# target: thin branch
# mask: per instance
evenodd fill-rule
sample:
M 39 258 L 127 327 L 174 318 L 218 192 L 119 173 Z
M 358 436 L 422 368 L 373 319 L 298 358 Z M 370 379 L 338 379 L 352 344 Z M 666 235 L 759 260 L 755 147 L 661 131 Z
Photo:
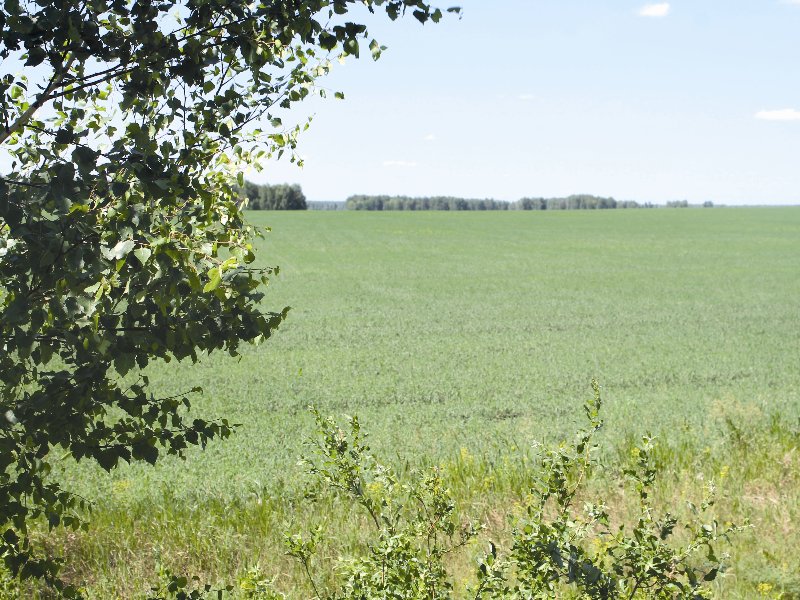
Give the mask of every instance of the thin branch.
M 315 581 L 310 571 L 308 560 L 303 560 L 302 563 L 304 567 L 307 576 L 310 582 L 316 596 L 319 600 L 323 599 L 322 598 Z
M 22 130 L 34 114 L 38 110 L 47 102 L 52 99 L 51 93 L 59 86 L 75 59 L 74 53 L 69 59 L 67 63 L 61 71 L 53 74 L 46 88 L 38 95 L 36 99 L 22 115 L 17 119 L 15 123 L 5 129 L 0 135 L 0 144 L 2 144 L 11 136 Z

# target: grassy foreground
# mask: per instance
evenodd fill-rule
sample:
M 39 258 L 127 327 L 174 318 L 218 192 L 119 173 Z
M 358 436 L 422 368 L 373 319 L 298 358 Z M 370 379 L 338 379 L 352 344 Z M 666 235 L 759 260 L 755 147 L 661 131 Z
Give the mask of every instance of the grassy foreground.
M 158 565 L 232 583 L 255 566 L 276 577 L 275 586 L 297 599 L 310 596 L 303 578 L 283 555 L 282 531 L 319 519 L 319 509 L 302 500 L 303 481 L 295 464 L 312 421 L 305 407 L 314 403 L 324 413 L 358 413 L 377 453 L 403 470 L 426 464 L 442 464 L 458 502 L 501 538 L 508 525 L 499 515 L 526 494 L 528 448 L 534 440 L 557 440 L 573 431 L 592 376 L 602 381 L 606 403 L 606 445 L 609 463 L 624 461 L 633 437 L 649 429 L 660 436 L 665 477 L 659 494 L 664 506 L 677 508 L 700 491 L 699 478 L 717 480 L 720 490 L 719 514 L 736 521 L 750 518 L 756 526 L 732 546 L 733 567 L 718 585 L 720 598 L 800 597 L 800 489 L 797 446 L 800 389 L 800 208 L 522 213 L 251 213 L 254 221 L 274 228 L 260 247 L 259 260 L 282 268 L 264 303 L 267 308 L 294 307 L 278 336 L 237 360 L 214 355 L 197 366 L 171 364 L 150 370 L 157 390 L 168 394 L 202 384 L 206 392 L 194 402 L 198 414 L 226 417 L 242 425 L 235 438 L 182 461 L 165 460 L 158 468 L 125 467 L 109 476 L 87 465 L 63 464 L 64 475 L 78 491 L 97 502 L 89 533 L 42 535 L 43 542 L 66 558 L 68 577 L 87 586 L 94 598 L 137 597 L 158 579 Z M 359 517 L 331 502 L 326 519 L 332 529 L 329 557 L 359 546 Z M 596 483 L 596 492 L 625 512 L 626 501 L 613 474 Z M 476 546 L 453 566 L 467 580 Z

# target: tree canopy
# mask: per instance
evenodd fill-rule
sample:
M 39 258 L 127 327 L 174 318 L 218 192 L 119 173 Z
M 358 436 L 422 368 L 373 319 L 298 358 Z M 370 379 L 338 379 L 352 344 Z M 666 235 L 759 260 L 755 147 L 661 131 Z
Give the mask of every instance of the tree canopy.
M 49 476 L 51 450 L 59 448 L 78 460 L 90 459 L 111 470 L 120 460 L 156 462 L 164 453 L 181 455 L 186 448 L 232 433 L 226 420 L 208 421 L 187 417 L 191 389 L 158 397 L 138 372 L 154 360 L 197 360 L 202 353 L 224 350 L 235 356 L 241 344 L 270 337 L 288 310 L 265 311 L 260 304 L 272 269 L 252 267 L 254 230 L 244 222 L 238 193 L 244 165 L 286 153 L 291 157 L 303 123 L 283 124 L 294 105 L 316 91 L 315 81 L 330 70 L 330 57 L 359 54 L 365 44 L 376 59 L 383 48 L 369 37 L 364 20 L 379 11 L 393 20 L 407 13 L 422 23 L 440 20 L 442 13 L 421 0 L 63 0 L 7 0 L 0 9 L 0 144 L 12 163 L 0 180 L 0 552 L 8 568 L 24 577 L 45 577 L 58 585 L 56 563 L 38 555 L 28 539 L 28 524 L 42 517 L 52 526 L 81 526 L 80 500 Z
M 586 194 L 582 194 L 559 198 L 523 198 L 515 202 L 508 202 L 491 199 L 467 199 L 455 197 L 425 197 L 352 195 L 346 201 L 346 209 L 351 210 L 387 211 L 394 210 L 416 211 L 425 210 L 464 211 L 507 210 L 585 210 L 627 208 L 653 208 L 651 203 L 640 204 L 634 201 L 618 201 L 613 198 L 600 197 Z
M 246 181 L 240 192 L 247 200 L 247 208 L 251 210 L 308 210 L 306 198 L 298 184 L 291 185 L 287 184 L 257 184 Z

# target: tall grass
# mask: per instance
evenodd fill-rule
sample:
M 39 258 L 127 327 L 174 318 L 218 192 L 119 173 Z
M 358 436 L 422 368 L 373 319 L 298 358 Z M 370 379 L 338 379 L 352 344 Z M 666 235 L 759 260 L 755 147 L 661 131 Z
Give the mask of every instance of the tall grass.
M 320 526 L 326 531 L 317 569 L 324 584 L 334 584 L 336 557 L 362 551 L 369 528 L 367 518 L 303 478 L 299 466 L 295 472 L 307 490 L 315 490 L 314 499 L 267 488 L 236 498 L 203 494 L 172 494 L 164 490 L 160 496 L 120 504 L 111 499 L 98 505 L 92 516 L 92 530 L 81 533 L 42 534 L 42 542 L 66 558 L 66 578 L 87 586 L 88 598 L 142 598 L 164 567 L 176 573 L 200 573 L 205 581 L 220 584 L 246 580 L 255 567 L 289 598 L 310 598 L 311 591 L 304 573 L 285 554 L 285 533 Z M 687 517 L 687 502 L 699 503 L 704 483 L 714 481 L 718 492 L 715 514 L 724 521 L 752 523 L 753 527 L 732 538 L 729 567 L 715 585 L 718 598 L 796 598 L 800 590 L 800 519 L 800 424 L 774 412 L 743 419 L 738 408 L 720 416 L 722 434 L 711 446 L 686 432 L 660 431 L 653 453 L 662 478 L 655 490 L 656 507 Z M 532 439 L 521 444 L 499 448 L 493 453 L 475 454 L 466 447 L 442 463 L 439 471 L 463 514 L 487 527 L 482 539 L 508 540 L 511 525 L 506 516 L 524 503 L 538 474 Z M 624 491 L 622 471 L 634 462 L 637 439 L 621 440 L 610 446 L 601 439 L 606 474 L 592 480 L 585 497 L 604 500 L 618 521 L 634 518 L 638 509 L 636 498 Z M 463 591 L 467 583 L 474 583 L 474 561 L 486 549 L 479 540 L 448 567 L 461 579 L 456 589 Z M 401 477 L 419 464 L 400 462 Z

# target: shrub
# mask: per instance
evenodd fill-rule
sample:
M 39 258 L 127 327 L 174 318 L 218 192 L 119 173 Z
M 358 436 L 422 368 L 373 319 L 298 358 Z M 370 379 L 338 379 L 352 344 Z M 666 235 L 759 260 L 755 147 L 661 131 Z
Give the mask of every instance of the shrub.
M 734 525 L 722 526 L 709 515 L 714 502 L 714 487 L 709 484 L 702 504 L 689 506 L 692 517 L 682 522 L 671 513 L 657 514 L 650 497 L 659 472 L 653 457 L 654 439 L 646 435 L 634 448 L 632 465 L 622 470 L 637 499 L 637 514 L 632 521 L 613 522 L 611 509 L 603 502 L 586 502 L 579 507 L 588 480 L 604 469 L 597 458 L 596 434 L 602 428 L 600 388 L 593 382 L 594 395 L 584 406 L 589 426 L 579 431 L 573 443 L 542 449 L 521 516 L 507 515 L 515 523 L 508 549 L 502 550 L 500 544 L 488 540 L 489 551 L 480 559 L 469 595 L 475 598 L 549 598 L 563 596 L 588 599 L 635 598 L 692 599 L 709 597 L 711 584 L 724 569 L 726 556 L 717 552 L 717 545 L 742 528 Z M 297 559 L 307 575 L 318 599 L 440 599 L 453 597 L 454 581 L 447 568 L 448 557 L 479 536 L 481 529 L 461 514 L 437 469 L 415 470 L 405 482 L 372 455 L 356 416 L 348 419 L 346 428 L 314 411 L 318 433 L 313 456 L 302 463 L 321 486 L 363 511 L 373 530 L 363 553 L 339 560 L 340 578 L 334 590 L 322 589 L 315 571 L 314 553 L 326 534 L 322 529 L 286 537 L 288 554 Z

